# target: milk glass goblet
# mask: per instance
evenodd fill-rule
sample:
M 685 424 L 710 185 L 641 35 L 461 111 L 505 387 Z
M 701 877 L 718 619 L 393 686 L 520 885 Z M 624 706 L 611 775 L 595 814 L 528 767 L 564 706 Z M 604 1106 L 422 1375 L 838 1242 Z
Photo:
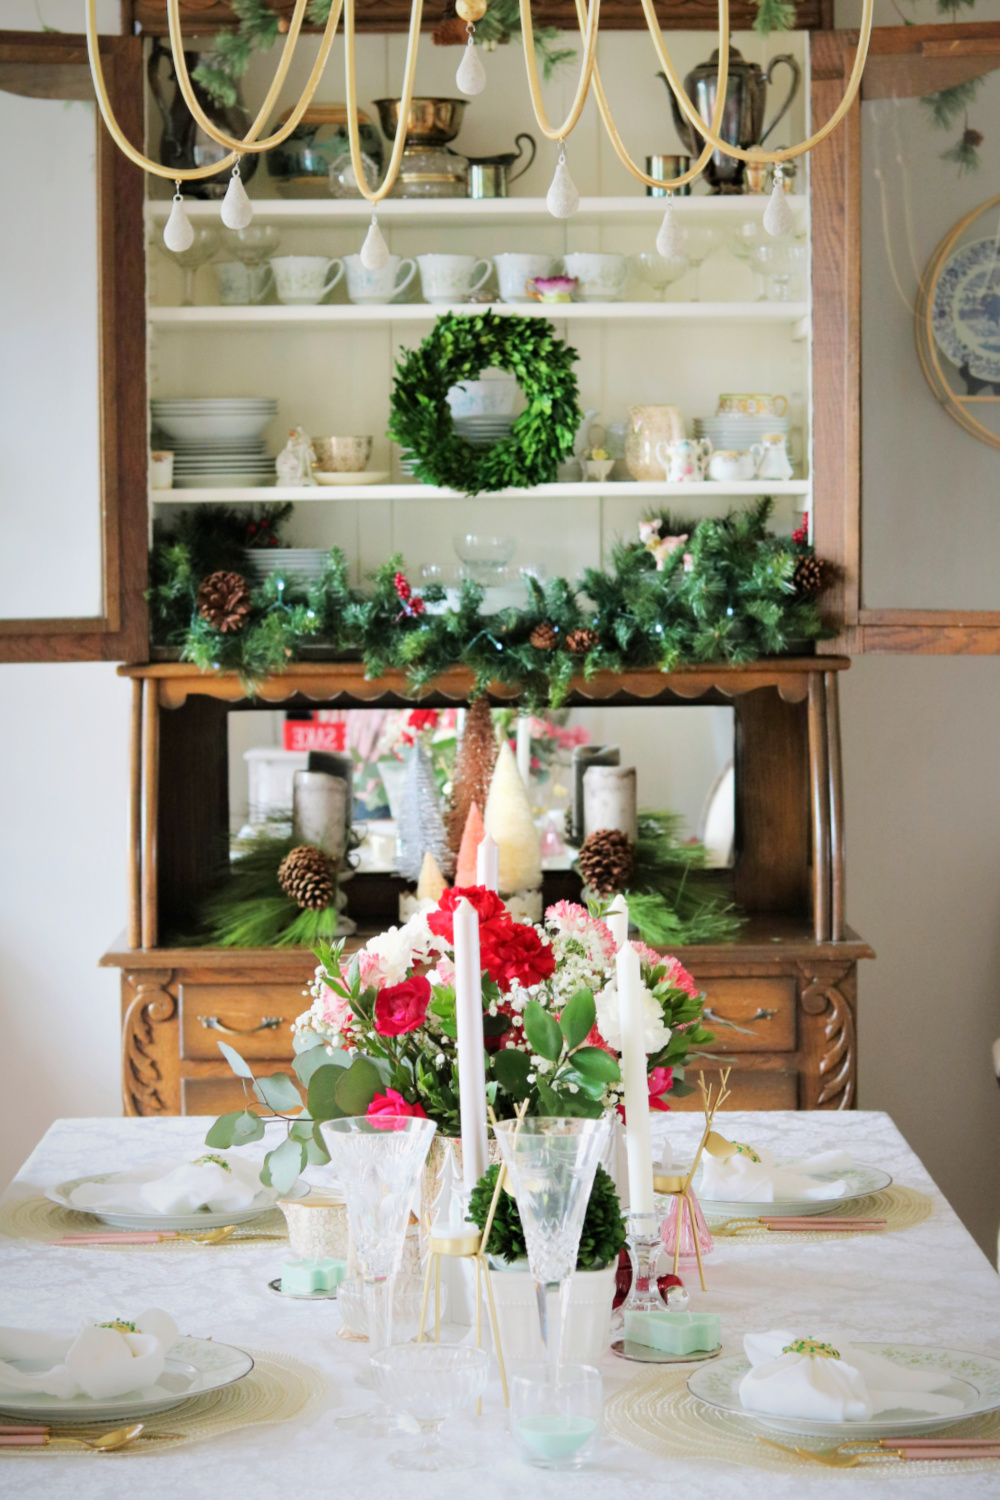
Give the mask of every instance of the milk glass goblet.
M 211 228 L 195 228 L 193 243 L 185 251 L 174 251 L 161 244 L 161 248 L 182 269 L 183 277 L 181 306 L 192 306 L 194 299 L 194 275 L 198 268 L 212 259 L 219 247 L 219 236 L 216 230 Z
M 722 233 L 719 229 L 708 226 L 689 226 L 682 230 L 682 248 L 693 272 L 693 289 L 688 300 L 695 301 L 701 300 L 701 265 L 722 246 Z
M 764 300 L 789 301 L 791 280 L 794 275 L 800 274 L 806 263 L 807 255 L 806 247 L 798 243 L 772 243 L 758 245 L 753 254 L 754 263 L 770 288 L 764 293 Z
M 609 1127 L 608 1119 L 538 1117 L 497 1123 L 496 1136 L 516 1200 L 524 1232 L 530 1271 L 535 1281 L 542 1341 L 553 1362 L 557 1363 L 567 1316 L 570 1279 L 576 1267 L 582 1227 L 598 1164 L 605 1145 Z M 560 1327 L 550 1341 L 547 1316 L 547 1286 L 559 1283 Z
M 635 265 L 641 279 L 652 288 L 658 300 L 664 300 L 666 288 L 682 277 L 690 267 L 687 256 L 682 254 L 666 257 L 654 252 L 643 252 L 635 256 Z
M 371 1356 L 376 1388 L 389 1409 L 408 1422 L 423 1438 L 417 1447 L 389 1453 L 387 1461 L 401 1468 L 425 1472 L 437 1472 L 471 1467 L 477 1462 L 473 1454 L 441 1444 L 440 1429 L 447 1417 L 478 1402 L 486 1388 L 489 1358 L 485 1350 L 462 1345 L 420 1343 L 388 1347 Z

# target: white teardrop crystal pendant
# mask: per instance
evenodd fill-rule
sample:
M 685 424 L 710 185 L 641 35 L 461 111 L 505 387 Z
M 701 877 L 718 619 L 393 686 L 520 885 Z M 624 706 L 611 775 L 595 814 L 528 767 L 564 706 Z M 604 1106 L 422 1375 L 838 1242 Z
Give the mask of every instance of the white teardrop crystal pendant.
M 769 235 L 776 238 L 789 234 L 794 228 L 794 214 L 787 201 L 780 176 L 776 174 L 774 186 L 763 217 L 763 227 Z
M 470 97 L 478 95 L 484 91 L 487 80 L 486 72 L 477 49 L 471 36 L 464 50 L 463 57 L 456 74 L 456 86 L 461 93 Z
M 663 219 L 655 240 L 655 251 L 665 259 L 671 259 L 683 254 L 683 232 L 677 224 L 672 198 L 668 196 Z
M 190 248 L 194 240 L 194 230 L 186 213 L 183 200 L 179 187 L 173 198 L 171 211 L 163 231 L 163 241 L 166 248 L 174 252 L 182 252 Z
M 365 269 L 373 271 L 382 269 L 387 263 L 389 258 L 389 250 L 378 224 L 377 216 L 373 214 L 370 226 L 360 252 L 360 259 Z
M 221 216 L 223 224 L 228 228 L 234 230 L 244 229 L 251 223 L 253 216 L 253 208 L 241 180 L 238 164 L 233 167 L 231 179 L 221 207 Z
M 567 167 L 565 149 L 561 149 L 559 155 L 555 172 L 546 197 L 546 203 L 549 214 L 558 219 L 568 219 L 578 211 L 580 204 L 580 197 Z

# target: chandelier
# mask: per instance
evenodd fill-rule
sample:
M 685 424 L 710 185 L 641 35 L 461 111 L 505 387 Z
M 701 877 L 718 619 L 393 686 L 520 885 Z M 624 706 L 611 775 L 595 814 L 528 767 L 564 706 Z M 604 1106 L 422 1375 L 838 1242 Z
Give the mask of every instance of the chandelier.
M 655 241 L 658 253 L 669 257 L 679 250 L 679 233 L 673 219 L 669 195 L 698 177 L 713 152 L 748 163 L 775 166 L 775 182 L 763 225 L 772 236 L 789 232 L 794 222 L 781 185 L 782 164 L 808 153 L 838 127 L 858 94 L 871 36 L 874 0 L 864 0 L 855 61 L 840 104 L 824 125 L 799 144 L 771 151 L 735 146 L 719 137 L 727 90 L 730 28 L 728 0 L 718 0 L 718 75 L 712 119 L 706 124 L 689 98 L 664 43 L 653 0 L 640 0 L 654 50 L 681 113 L 704 143 L 700 156 L 683 175 L 663 181 L 646 173 L 632 160 L 611 114 L 596 58 L 601 0 L 574 0 L 584 48 L 576 94 L 564 120 L 553 125 L 544 106 L 535 52 L 530 0 L 519 0 L 528 87 L 539 131 L 559 147 L 557 166 L 547 197 L 548 211 L 556 218 L 570 218 L 581 202 L 568 169 L 566 144 L 578 122 L 592 87 L 603 124 L 619 159 L 636 180 L 667 193 L 666 210 Z M 405 127 L 398 129 L 382 184 L 372 189 L 366 180 L 359 138 L 355 57 L 355 0 L 333 0 L 314 64 L 299 100 L 282 126 L 266 137 L 260 136 L 279 96 L 294 56 L 309 0 L 296 0 L 278 66 L 259 112 L 243 138 L 231 137 L 206 115 L 196 96 L 185 60 L 179 0 L 166 0 L 173 65 L 182 97 L 201 130 L 228 153 L 222 161 L 182 170 L 153 162 L 129 142 L 115 118 L 104 81 L 98 43 L 95 0 L 86 0 L 88 52 L 98 101 L 107 128 L 124 154 L 144 171 L 175 182 L 175 195 L 163 238 L 169 249 L 185 250 L 194 238 L 180 192 L 181 182 L 211 177 L 231 168 L 231 180 L 220 210 L 225 226 L 235 229 L 247 227 L 254 211 L 239 176 L 241 156 L 268 151 L 281 144 L 295 130 L 310 105 L 322 77 L 343 15 L 349 149 L 358 191 L 373 209 L 371 224 L 360 252 L 363 263 L 371 270 L 385 265 L 389 251 L 378 225 L 376 208 L 396 182 L 406 137 Z M 460 92 L 474 96 L 484 89 L 487 75 L 475 47 L 475 24 L 486 12 L 489 0 L 456 0 L 457 14 L 466 21 L 467 45 L 455 79 Z M 399 120 L 408 120 L 414 90 L 423 0 L 412 0 Z

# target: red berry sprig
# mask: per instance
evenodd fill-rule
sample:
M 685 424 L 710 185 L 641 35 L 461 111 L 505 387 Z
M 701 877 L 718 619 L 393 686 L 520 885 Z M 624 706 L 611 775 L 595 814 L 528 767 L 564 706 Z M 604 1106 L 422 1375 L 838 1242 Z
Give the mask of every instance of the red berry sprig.
M 401 571 L 394 574 L 394 585 L 402 607 L 400 614 L 396 617 L 396 624 L 405 617 L 416 618 L 425 613 L 425 604 L 422 598 L 414 596 L 412 589 L 405 575 Z

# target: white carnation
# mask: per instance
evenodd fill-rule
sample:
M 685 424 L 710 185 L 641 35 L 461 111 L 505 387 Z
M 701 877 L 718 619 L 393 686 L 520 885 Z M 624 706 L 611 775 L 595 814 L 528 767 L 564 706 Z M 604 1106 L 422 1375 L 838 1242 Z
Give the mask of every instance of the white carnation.
M 621 1033 L 619 1003 L 616 983 L 611 981 L 595 995 L 596 1015 L 598 1030 L 608 1045 L 621 1052 Z M 672 1030 L 664 1023 L 661 1005 L 647 987 L 641 986 L 641 1002 L 644 1021 L 644 1046 L 647 1054 L 659 1052 L 670 1040 Z

